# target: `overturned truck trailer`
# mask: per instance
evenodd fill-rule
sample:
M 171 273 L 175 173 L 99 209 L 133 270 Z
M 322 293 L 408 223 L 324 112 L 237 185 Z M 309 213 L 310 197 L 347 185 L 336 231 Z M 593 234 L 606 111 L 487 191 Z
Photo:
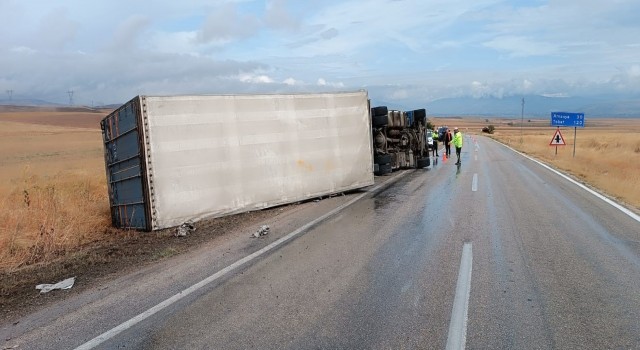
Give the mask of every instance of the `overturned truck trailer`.
M 104 118 L 101 122 L 111 213 L 113 225 L 120 228 L 134 228 L 150 231 L 179 225 L 184 222 L 255 210 L 360 188 L 374 184 L 371 124 L 366 90 L 358 92 L 272 95 L 137 96 Z

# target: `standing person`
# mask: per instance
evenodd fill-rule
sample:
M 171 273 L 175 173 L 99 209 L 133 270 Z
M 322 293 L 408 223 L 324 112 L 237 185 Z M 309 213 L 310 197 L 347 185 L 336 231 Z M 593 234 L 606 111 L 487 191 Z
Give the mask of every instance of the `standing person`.
M 433 130 L 432 132 L 433 146 L 432 154 L 434 157 L 438 157 L 438 134 L 437 130 Z
M 456 149 L 457 162 L 454 164 L 461 164 L 461 151 L 463 144 L 463 137 L 461 133 L 457 127 L 455 127 L 454 130 L 453 143 Z
M 448 159 L 451 155 L 451 142 L 453 138 L 453 137 L 449 128 L 448 127 L 443 135 L 443 140 L 445 147 L 445 153 Z

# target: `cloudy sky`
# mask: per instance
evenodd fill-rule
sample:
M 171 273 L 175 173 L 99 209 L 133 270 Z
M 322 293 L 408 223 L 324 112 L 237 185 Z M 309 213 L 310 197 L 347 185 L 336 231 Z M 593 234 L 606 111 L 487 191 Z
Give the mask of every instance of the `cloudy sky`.
M 158 1 L 154 0 L 0 0 L 0 79 L 1 99 L 7 99 L 11 89 L 13 99 L 34 98 L 60 103 L 69 103 L 68 91 L 73 90 L 75 104 L 104 104 L 124 102 L 136 95 L 336 91 L 367 89 L 372 100 L 403 104 L 413 109 L 440 98 L 466 96 L 501 96 L 535 94 L 550 96 L 640 95 L 640 0 L 325 0 L 207 0 Z

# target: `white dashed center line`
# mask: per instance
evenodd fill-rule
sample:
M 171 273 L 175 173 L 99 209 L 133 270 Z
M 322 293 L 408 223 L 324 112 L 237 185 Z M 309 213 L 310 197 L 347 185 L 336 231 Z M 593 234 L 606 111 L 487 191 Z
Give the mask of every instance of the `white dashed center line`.
M 455 296 L 446 347 L 447 350 L 461 350 L 465 349 L 466 343 L 466 332 L 468 316 L 468 307 L 469 303 L 472 268 L 472 243 L 468 242 L 463 244 L 462 256 L 459 271 Z

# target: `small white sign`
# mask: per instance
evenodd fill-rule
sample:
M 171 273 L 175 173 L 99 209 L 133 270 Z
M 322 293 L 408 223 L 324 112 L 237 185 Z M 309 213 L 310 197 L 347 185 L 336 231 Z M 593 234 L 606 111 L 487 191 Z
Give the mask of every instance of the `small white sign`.
M 557 129 L 554 134 L 552 139 L 549 145 L 552 146 L 562 146 L 566 145 L 565 141 L 560 131 L 560 129 Z

